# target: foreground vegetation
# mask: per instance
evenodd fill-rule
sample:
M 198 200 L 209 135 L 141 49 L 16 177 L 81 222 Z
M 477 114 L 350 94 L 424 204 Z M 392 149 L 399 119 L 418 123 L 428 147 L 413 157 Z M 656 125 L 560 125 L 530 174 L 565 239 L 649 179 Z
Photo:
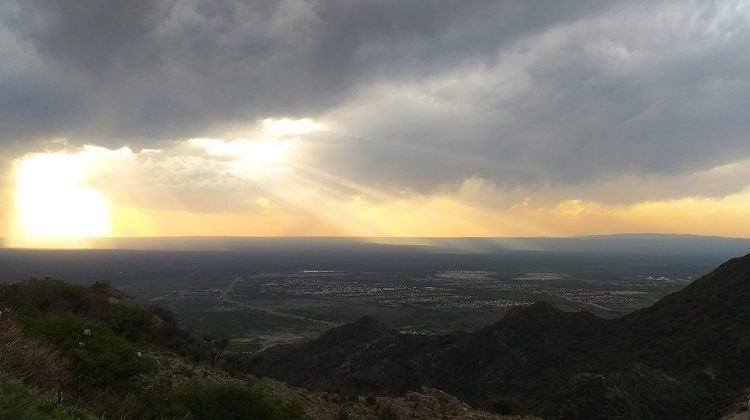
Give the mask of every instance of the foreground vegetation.
M 50 279 L 34 279 L 0 286 L 0 418 L 47 419 L 137 418 L 152 419 L 305 419 L 303 407 L 271 395 L 240 377 L 232 377 L 225 372 L 211 368 L 218 360 L 227 342 L 210 336 L 199 337 L 181 329 L 167 310 L 158 307 L 148 308 L 135 304 L 122 293 L 103 282 L 85 287 Z
M 170 312 L 163 307 L 144 307 L 133 302 L 128 296 L 104 283 L 84 287 L 50 279 L 33 279 L 13 284 L 0 284 L 0 419 L 85 419 L 238 419 L 354 419 L 375 420 L 408 418 L 425 420 L 463 418 L 481 420 L 502 419 L 494 414 L 476 411 L 461 401 L 438 390 L 424 389 L 399 397 L 381 397 L 343 392 L 312 392 L 248 374 L 253 361 L 225 351 L 227 340 L 211 334 L 197 335 L 181 329 Z

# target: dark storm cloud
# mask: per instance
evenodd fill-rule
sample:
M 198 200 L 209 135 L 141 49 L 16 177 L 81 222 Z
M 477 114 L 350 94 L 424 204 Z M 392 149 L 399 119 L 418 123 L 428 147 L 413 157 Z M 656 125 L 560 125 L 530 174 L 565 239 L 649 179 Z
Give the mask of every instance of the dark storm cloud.
M 9 22 L 19 34 L 32 40 L 42 56 L 48 57 L 53 61 L 71 67 L 89 70 L 89 76 L 96 77 L 111 67 L 127 67 L 140 68 L 156 59 L 155 49 L 152 45 L 152 30 L 158 23 L 157 2 L 147 0 L 111 1 L 104 0 L 82 1 L 50 0 L 26 0 L 17 3 L 18 12 Z
M 22 117 L 4 121 L 4 134 L 11 137 L 67 134 L 73 137 L 108 139 L 168 138 L 188 134 L 227 122 L 276 115 L 315 115 L 345 100 L 347 92 L 375 77 L 415 77 L 476 55 L 492 53 L 504 43 L 524 33 L 603 7 L 602 2 L 586 1 L 570 2 L 563 6 L 559 2 L 433 1 L 198 1 L 23 0 L 3 6 L 4 23 L 8 34 L 38 56 L 38 60 L 5 79 L 0 92 L 2 111 L 23 112 Z M 27 78 L 27 70 L 43 73 L 51 87 Z
M 471 176 L 485 177 L 503 186 L 583 183 L 627 174 L 679 176 L 750 158 L 750 122 L 745 115 L 750 106 L 750 56 L 743 46 L 750 44 L 750 17 L 747 8 L 679 2 L 641 10 L 630 6 L 612 9 L 608 13 L 550 29 L 544 34 L 527 37 L 500 51 L 497 63 L 457 69 L 431 79 L 393 87 L 385 98 L 360 98 L 354 120 L 362 138 L 338 141 L 333 148 L 347 148 L 346 172 L 373 176 L 387 184 L 400 184 L 405 179 L 421 191 L 440 183 L 454 183 Z M 343 108 L 335 116 L 345 120 L 352 113 Z M 719 184 L 715 191 L 725 191 Z
M 421 0 L 239 1 L 192 0 L 188 1 L 18 0 L 1 5 L 0 51 L 13 65 L 0 70 L 0 141 L 20 147 L 30 141 L 60 137 L 110 146 L 157 147 L 163 141 L 221 133 L 226 126 L 274 116 L 329 118 L 340 131 L 323 133 L 310 146 L 307 164 L 358 181 L 427 192 L 442 183 L 455 183 L 475 175 L 505 186 L 561 183 L 572 184 L 628 174 L 682 174 L 750 157 L 749 120 L 745 115 L 750 103 L 748 9 L 740 2 L 665 2 Z

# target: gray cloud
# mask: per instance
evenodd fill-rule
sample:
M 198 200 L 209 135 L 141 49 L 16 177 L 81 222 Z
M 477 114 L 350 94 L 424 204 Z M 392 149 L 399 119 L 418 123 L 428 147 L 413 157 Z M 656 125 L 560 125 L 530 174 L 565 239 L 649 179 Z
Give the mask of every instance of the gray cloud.
M 57 135 L 61 130 L 75 137 L 97 138 L 101 140 L 159 138 L 189 135 L 223 123 L 277 115 L 301 116 L 314 115 L 345 101 L 347 92 L 374 78 L 416 77 L 473 56 L 489 53 L 515 37 L 559 21 L 576 17 L 590 8 L 600 9 L 602 2 L 576 1 L 563 6 L 553 0 L 523 3 L 473 0 L 463 2 L 443 1 L 385 2 L 359 1 L 211 1 L 207 0 L 110 2 L 105 0 L 25 1 L 8 2 L 2 9 L 5 38 L 23 44 L 24 54 L 34 54 L 36 59 L 4 81 L 0 94 L 2 110 L 30 107 L 46 112 L 28 112 L 29 118 L 2 125 L 14 137 Z M 45 81 L 29 80 L 28 70 L 45 74 Z
M 483 177 L 504 188 L 555 184 L 576 185 L 630 175 L 680 176 L 750 157 L 749 129 L 750 69 L 750 12 L 743 2 L 484 1 L 372 1 L 362 0 L 210 1 L 16 0 L 0 6 L 0 52 L 12 65 L 0 70 L 0 139 L 7 154 L 55 137 L 110 146 L 154 147 L 175 139 L 220 133 L 227 127 L 273 116 L 312 117 L 330 121 L 335 130 L 319 134 L 306 145 L 308 159 L 301 164 L 366 184 L 425 192 L 471 177 Z
M 361 179 L 379 179 L 386 184 L 408 181 L 420 191 L 473 176 L 488 178 L 503 186 L 546 184 L 584 184 L 598 179 L 607 180 L 626 174 L 683 175 L 750 157 L 750 145 L 746 135 L 750 126 L 744 112 L 750 105 L 750 79 L 744 70 L 750 65 L 750 55 L 742 51 L 750 40 L 750 11 L 681 2 L 654 5 L 645 10 L 631 6 L 617 7 L 604 14 L 555 27 L 521 39 L 498 51 L 495 63 L 461 66 L 421 80 L 369 91 L 361 99 L 334 112 L 332 118 L 350 122 L 348 132 L 360 133 L 357 138 L 332 142 L 331 149 L 344 149 L 349 173 L 364 174 Z

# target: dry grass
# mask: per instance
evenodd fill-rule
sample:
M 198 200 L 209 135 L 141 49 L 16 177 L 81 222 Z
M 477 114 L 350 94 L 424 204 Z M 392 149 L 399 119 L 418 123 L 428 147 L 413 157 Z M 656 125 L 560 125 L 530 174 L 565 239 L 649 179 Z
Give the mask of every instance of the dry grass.
M 66 359 L 48 345 L 36 339 L 26 337 L 16 322 L 5 314 L 0 321 L 0 352 L 3 356 L 0 360 L 0 367 L 7 371 L 24 380 L 29 380 L 49 387 L 53 387 L 59 391 L 73 384 L 75 377 Z

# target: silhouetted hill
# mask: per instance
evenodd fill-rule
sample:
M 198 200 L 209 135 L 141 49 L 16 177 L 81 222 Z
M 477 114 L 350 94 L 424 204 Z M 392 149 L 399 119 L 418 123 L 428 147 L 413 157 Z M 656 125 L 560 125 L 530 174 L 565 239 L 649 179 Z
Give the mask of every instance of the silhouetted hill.
M 554 418 L 712 418 L 744 394 L 750 380 L 750 255 L 728 261 L 679 292 L 667 296 L 653 306 L 616 320 L 603 320 L 585 312 L 566 313 L 549 304 L 539 303 L 511 310 L 499 322 L 474 332 L 439 336 L 409 336 L 390 331 L 369 318 L 330 331 L 318 340 L 307 344 L 269 349 L 258 362 L 258 372 L 311 388 L 350 388 L 365 392 L 384 392 L 399 393 L 425 385 L 442 389 L 463 399 L 500 412 L 516 411 Z
M 750 254 L 746 256 L 729 260 L 710 273 L 698 279 L 680 291 L 666 296 L 654 305 L 631 314 L 627 317 L 629 322 L 639 324 L 650 325 L 655 328 L 694 327 L 711 319 L 721 320 L 730 324 L 747 323 L 750 312 L 750 308 L 747 304 L 750 297 Z M 682 325 L 676 326 L 671 320 L 676 317 L 680 317 Z

